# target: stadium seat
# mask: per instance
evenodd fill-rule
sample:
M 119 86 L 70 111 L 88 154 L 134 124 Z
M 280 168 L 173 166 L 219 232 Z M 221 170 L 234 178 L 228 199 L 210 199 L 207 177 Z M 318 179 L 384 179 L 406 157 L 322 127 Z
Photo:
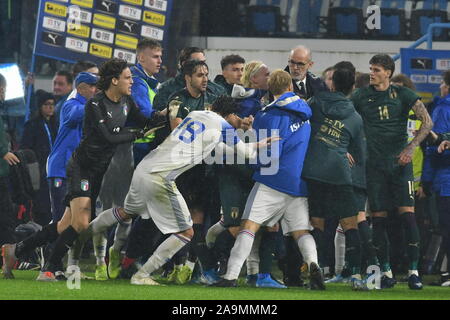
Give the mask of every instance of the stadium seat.
M 247 33 L 250 36 L 262 36 L 273 35 L 286 36 L 290 30 L 288 24 L 289 14 L 293 4 L 291 0 L 250 0 L 249 5 L 246 9 Z
M 434 23 L 444 23 L 448 21 L 447 13 L 450 8 L 450 3 L 446 0 L 426 0 L 424 1 L 418 1 L 414 10 L 411 15 L 411 34 L 413 38 L 418 38 L 424 35 L 427 31 L 429 24 Z M 434 38 L 441 40 L 448 40 L 448 30 L 436 29 L 434 32 Z
M 360 38 L 364 37 L 364 13 L 367 7 L 368 1 L 360 0 L 342 0 L 338 1 L 333 1 L 329 9 L 327 22 L 328 34 L 333 37 Z
M 329 1 L 313 0 L 301 0 L 297 1 L 292 1 L 293 4 L 292 9 L 290 12 L 289 25 L 289 30 L 293 32 L 304 34 L 318 34 L 320 31 L 321 33 L 319 20 L 321 16 L 328 14 L 328 9 Z
M 403 39 L 407 38 L 407 22 L 411 13 L 411 10 L 413 5 L 413 1 L 403 0 L 398 0 L 394 1 L 390 0 L 384 0 L 380 1 L 376 1 L 375 4 L 379 6 L 381 10 L 381 30 L 370 30 L 369 33 L 372 37 L 376 37 L 386 39 L 394 38 L 397 39 Z
M 262 5 L 264 6 L 251 6 L 247 7 L 247 34 L 250 36 L 263 36 L 272 35 L 276 33 L 281 32 L 281 18 L 280 7 L 275 6 Z

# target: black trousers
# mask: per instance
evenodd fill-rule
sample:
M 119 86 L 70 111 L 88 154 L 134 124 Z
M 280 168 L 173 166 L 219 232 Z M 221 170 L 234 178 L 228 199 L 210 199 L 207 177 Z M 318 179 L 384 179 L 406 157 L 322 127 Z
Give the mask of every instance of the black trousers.
M 0 246 L 6 243 L 14 243 L 15 241 L 14 230 L 15 226 L 13 208 L 10 194 L 9 185 L 9 177 L 0 177 Z

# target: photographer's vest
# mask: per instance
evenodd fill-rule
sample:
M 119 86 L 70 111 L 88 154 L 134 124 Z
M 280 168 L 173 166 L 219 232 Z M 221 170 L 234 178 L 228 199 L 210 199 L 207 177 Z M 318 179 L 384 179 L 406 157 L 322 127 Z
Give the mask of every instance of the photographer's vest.
M 153 106 L 153 102 L 156 95 L 156 93 L 149 85 L 146 81 L 138 76 L 133 76 L 133 78 L 138 78 L 142 80 L 144 80 L 143 81 L 147 87 L 148 91 L 148 95 L 149 99 Z M 149 143 L 153 141 L 155 137 L 155 135 L 154 133 L 150 135 L 134 141 L 134 143 Z

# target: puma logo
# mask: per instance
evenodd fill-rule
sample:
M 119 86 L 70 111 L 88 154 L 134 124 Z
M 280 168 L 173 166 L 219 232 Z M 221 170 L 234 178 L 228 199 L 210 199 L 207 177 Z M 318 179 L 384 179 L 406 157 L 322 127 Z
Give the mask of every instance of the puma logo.
M 56 41 L 58 37 L 58 35 L 50 34 L 48 34 L 48 37 L 52 40 L 53 44 L 57 45 L 56 44 Z
M 102 2 L 102 6 L 104 6 L 107 10 L 109 13 L 110 9 L 111 3 L 110 3 L 103 1 Z
M 424 68 L 422 69 L 426 69 L 426 66 L 424 61 L 419 59 L 418 58 L 417 63 L 419 64 Z
M 132 28 L 134 27 L 134 24 L 129 24 L 128 22 L 124 22 L 124 26 L 128 28 L 130 33 L 132 32 Z

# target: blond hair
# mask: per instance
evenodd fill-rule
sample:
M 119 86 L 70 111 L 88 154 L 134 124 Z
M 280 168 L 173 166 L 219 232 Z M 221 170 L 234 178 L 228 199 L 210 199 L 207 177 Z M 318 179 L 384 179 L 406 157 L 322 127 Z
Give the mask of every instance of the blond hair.
M 289 73 L 281 69 L 277 69 L 272 72 L 269 77 L 268 83 L 269 91 L 274 95 L 280 95 L 288 91 L 292 82 L 292 79 Z
M 251 78 L 265 65 L 262 61 L 251 61 L 245 65 L 243 74 L 241 78 L 241 82 L 243 86 L 247 88 L 251 88 L 252 86 Z

